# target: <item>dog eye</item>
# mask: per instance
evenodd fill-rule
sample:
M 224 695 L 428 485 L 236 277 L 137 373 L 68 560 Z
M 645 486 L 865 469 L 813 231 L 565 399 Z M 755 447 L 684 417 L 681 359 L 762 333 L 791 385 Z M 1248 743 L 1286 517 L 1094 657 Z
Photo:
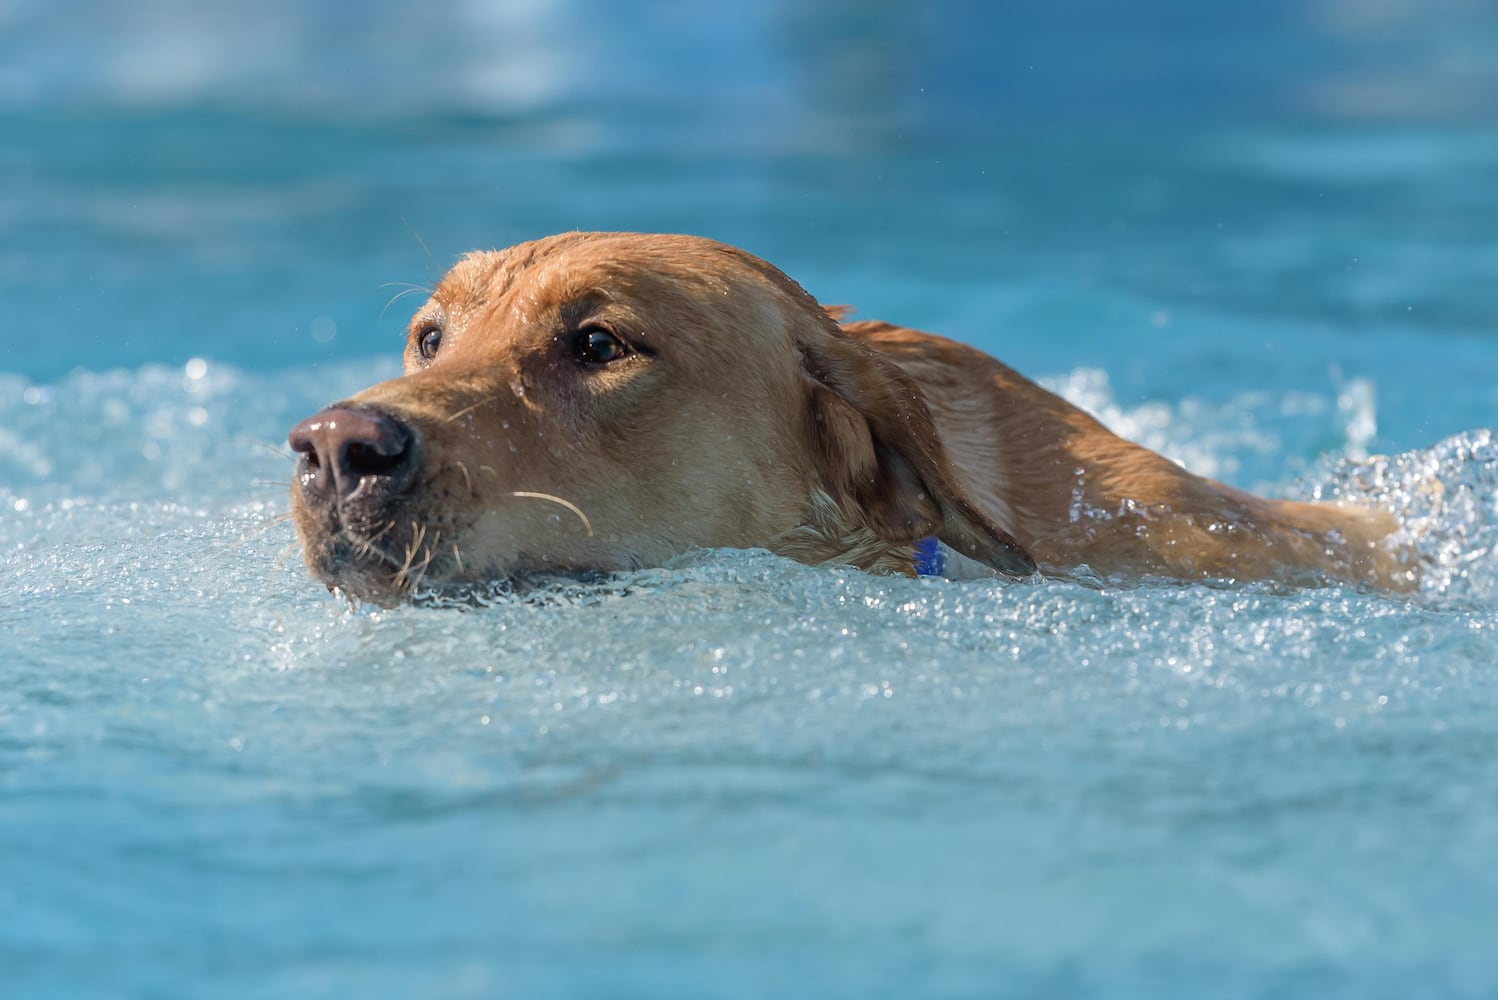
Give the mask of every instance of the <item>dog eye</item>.
M 429 327 L 420 333 L 418 341 L 418 350 L 422 358 L 429 361 L 433 359 L 440 348 L 442 337 L 442 330 L 437 327 Z
M 586 364 L 603 365 L 622 359 L 631 353 L 629 347 L 615 335 L 599 327 L 591 327 L 578 332 L 573 343 L 573 351 L 578 360 Z

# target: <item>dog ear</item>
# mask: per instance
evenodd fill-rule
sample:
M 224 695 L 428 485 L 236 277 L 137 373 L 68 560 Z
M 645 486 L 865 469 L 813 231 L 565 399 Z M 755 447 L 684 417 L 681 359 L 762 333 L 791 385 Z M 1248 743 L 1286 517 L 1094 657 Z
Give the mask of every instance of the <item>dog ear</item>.
M 809 393 L 820 468 L 828 491 L 846 518 L 859 523 L 893 546 L 913 546 L 934 535 L 951 548 L 1013 578 L 1025 578 L 1037 571 L 1035 561 L 1020 543 L 981 513 L 963 493 L 957 482 L 920 388 L 904 371 L 874 349 L 830 325 L 799 345 Z

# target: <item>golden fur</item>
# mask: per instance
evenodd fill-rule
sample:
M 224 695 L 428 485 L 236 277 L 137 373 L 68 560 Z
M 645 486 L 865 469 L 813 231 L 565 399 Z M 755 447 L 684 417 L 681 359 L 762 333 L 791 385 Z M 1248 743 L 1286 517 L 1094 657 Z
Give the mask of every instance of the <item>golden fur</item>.
M 403 376 L 372 387 L 299 425 L 291 444 L 304 455 L 292 493 L 294 520 L 313 574 L 357 597 L 389 604 L 419 585 L 453 586 L 548 570 L 617 570 L 662 563 L 694 547 L 763 547 L 807 563 L 840 562 L 875 571 L 911 573 L 914 546 L 930 535 L 1003 576 L 1090 571 L 1114 578 L 1342 581 L 1399 591 L 1419 582 L 1412 559 L 1390 540 L 1398 522 L 1383 511 L 1262 499 L 1200 477 L 1115 435 L 1080 410 L 971 347 L 879 322 L 839 323 L 800 287 L 769 264 L 733 247 L 688 236 L 572 233 L 462 258 L 412 320 Z M 621 343 L 622 355 L 595 363 L 580 345 L 592 330 Z M 381 464 L 353 463 L 335 483 L 333 465 L 374 453 Z M 421 351 L 435 330 L 441 345 L 429 359 Z

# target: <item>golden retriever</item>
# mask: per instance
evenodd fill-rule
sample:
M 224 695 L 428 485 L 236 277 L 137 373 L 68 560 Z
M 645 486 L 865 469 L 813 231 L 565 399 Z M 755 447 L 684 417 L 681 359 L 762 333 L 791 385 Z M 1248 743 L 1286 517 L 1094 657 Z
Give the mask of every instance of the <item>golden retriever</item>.
M 740 249 L 691 236 L 574 232 L 462 258 L 410 321 L 403 376 L 374 386 L 299 423 L 288 439 L 300 458 L 292 490 L 294 521 L 312 574 L 353 598 L 395 604 L 419 588 L 452 588 L 550 571 L 610 571 L 660 565 L 689 549 L 762 548 L 807 563 L 839 563 L 883 573 L 914 573 L 918 548 L 940 542 L 956 575 L 980 572 L 1022 579 L 1036 573 L 1128 579 L 1337 581 L 1402 592 L 1418 585 L 1419 569 L 1386 511 L 1266 499 L 1203 478 L 1110 432 L 1089 415 L 975 349 L 929 334 L 872 321 L 843 324 L 780 270 Z

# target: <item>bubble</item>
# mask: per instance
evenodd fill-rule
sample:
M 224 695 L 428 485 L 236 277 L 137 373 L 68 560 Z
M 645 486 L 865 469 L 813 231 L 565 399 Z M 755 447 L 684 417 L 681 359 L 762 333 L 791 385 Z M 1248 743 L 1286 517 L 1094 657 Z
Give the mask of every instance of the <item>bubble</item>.
M 315 342 L 325 344 L 334 340 L 337 334 L 337 323 L 330 315 L 319 315 L 310 322 L 310 335 Z

